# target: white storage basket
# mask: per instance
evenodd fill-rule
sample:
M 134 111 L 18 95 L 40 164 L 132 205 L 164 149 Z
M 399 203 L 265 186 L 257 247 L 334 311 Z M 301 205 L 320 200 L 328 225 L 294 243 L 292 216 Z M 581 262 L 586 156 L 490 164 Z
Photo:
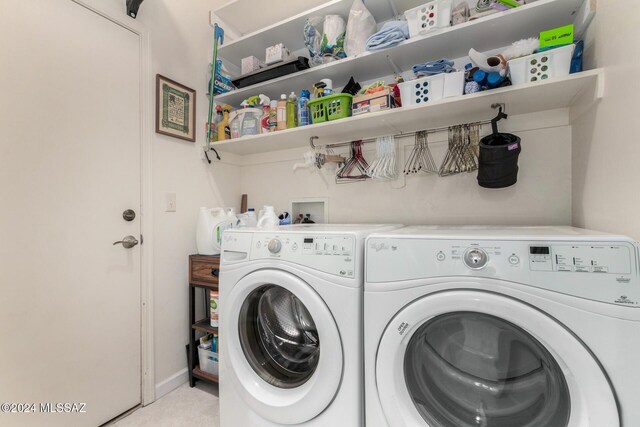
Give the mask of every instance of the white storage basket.
M 452 0 L 435 0 L 423 5 L 406 11 L 405 16 L 408 22 L 410 37 L 414 37 L 418 35 L 422 35 L 434 30 L 441 28 L 449 27 L 451 24 Z
M 456 72 L 452 73 L 444 73 L 417 79 L 401 83 L 399 85 L 402 106 L 419 105 L 443 99 L 448 97 L 461 96 L 464 90 L 464 72 Z
M 560 77 L 569 75 L 572 56 L 575 46 L 574 44 L 562 47 L 508 61 L 509 68 L 511 79 L 513 85 L 519 85 L 531 82 L 542 81 L 555 77 Z
M 219 372 L 218 367 L 218 353 L 211 351 L 211 343 L 207 344 L 198 346 L 198 352 L 199 364 L 200 370 L 217 376 Z

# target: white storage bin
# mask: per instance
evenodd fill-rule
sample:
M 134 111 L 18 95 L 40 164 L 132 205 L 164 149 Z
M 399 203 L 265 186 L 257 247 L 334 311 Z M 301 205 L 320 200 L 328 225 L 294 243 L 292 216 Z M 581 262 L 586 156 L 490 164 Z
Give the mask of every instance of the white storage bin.
M 198 350 L 199 364 L 200 370 L 217 376 L 219 372 L 218 369 L 218 353 L 211 351 L 211 343 L 207 344 L 198 346 Z
M 452 0 L 435 0 L 423 5 L 406 11 L 405 16 L 408 22 L 410 37 L 424 34 L 437 29 L 451 26 Z
M 444 73 L 432 76 L 425 77 L 401 83 L 399 85 L 402 106 L 417 105 L 421 105 L 430 102 L 440 100 L 447 97 L 462 96 L 464 89 L 464 72 L 455 72 L 453 73 Z
M 555 77 L 560 77 L 569 75 L 571 62 L 575 45 L 570 45 L 508 61 L 509 68 L 511 79 L 513 85 L 520 85 L 526 83 L 545 80 Z

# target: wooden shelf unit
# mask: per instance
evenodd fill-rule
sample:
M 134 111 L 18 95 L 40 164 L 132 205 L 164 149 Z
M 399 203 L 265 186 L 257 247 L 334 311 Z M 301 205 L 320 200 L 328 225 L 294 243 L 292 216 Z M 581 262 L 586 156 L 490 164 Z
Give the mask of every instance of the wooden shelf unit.
M 218 256 L 191 255 L 189 258 L 189 333 L 188 356 L 188 369 L 190 386 L 194 387 L 197 380 L 203 380 L 218 384 L 218 376 L 202 371 L 196 363 L 196 359 L 198 342 L 196 338 L 196 331 L 208 334 L 218 332 L 218 328 L 210 326 L 209 310 L 207 310 L 206 317 L 198 321 L 196 319 L 195 306 L 195 292 L 196 288 L 206 289 L 206 291 L 218 289 L 218 283 L 219 267 L 220 261 Z

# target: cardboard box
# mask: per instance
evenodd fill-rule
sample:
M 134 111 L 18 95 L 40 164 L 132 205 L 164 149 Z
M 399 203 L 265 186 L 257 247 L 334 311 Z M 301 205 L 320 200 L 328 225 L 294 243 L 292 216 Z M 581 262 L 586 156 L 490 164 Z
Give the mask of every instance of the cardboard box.
M 381 91 L 366 95 L 358 95 L 353 98 L 352 107 L 352 116 L 354 116 L 370 112 L 381 111 L 396 107 L 396 104 L 392 88 L 387 88 Z

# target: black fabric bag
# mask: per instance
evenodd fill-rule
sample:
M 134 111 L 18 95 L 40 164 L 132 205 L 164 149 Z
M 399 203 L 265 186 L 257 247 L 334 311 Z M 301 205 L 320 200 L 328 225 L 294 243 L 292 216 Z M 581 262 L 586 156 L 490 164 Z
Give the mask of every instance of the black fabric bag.
M 479 163 L 477 179 L 480 186 L 486 188 L 503 188 L 511 186 L 517 182 L 518 166 L 518 158 L 521 151 L 521 140 L 518 136 L 507 133 L 494 133 L 485 137 L 480 141 L 479 148 Z

